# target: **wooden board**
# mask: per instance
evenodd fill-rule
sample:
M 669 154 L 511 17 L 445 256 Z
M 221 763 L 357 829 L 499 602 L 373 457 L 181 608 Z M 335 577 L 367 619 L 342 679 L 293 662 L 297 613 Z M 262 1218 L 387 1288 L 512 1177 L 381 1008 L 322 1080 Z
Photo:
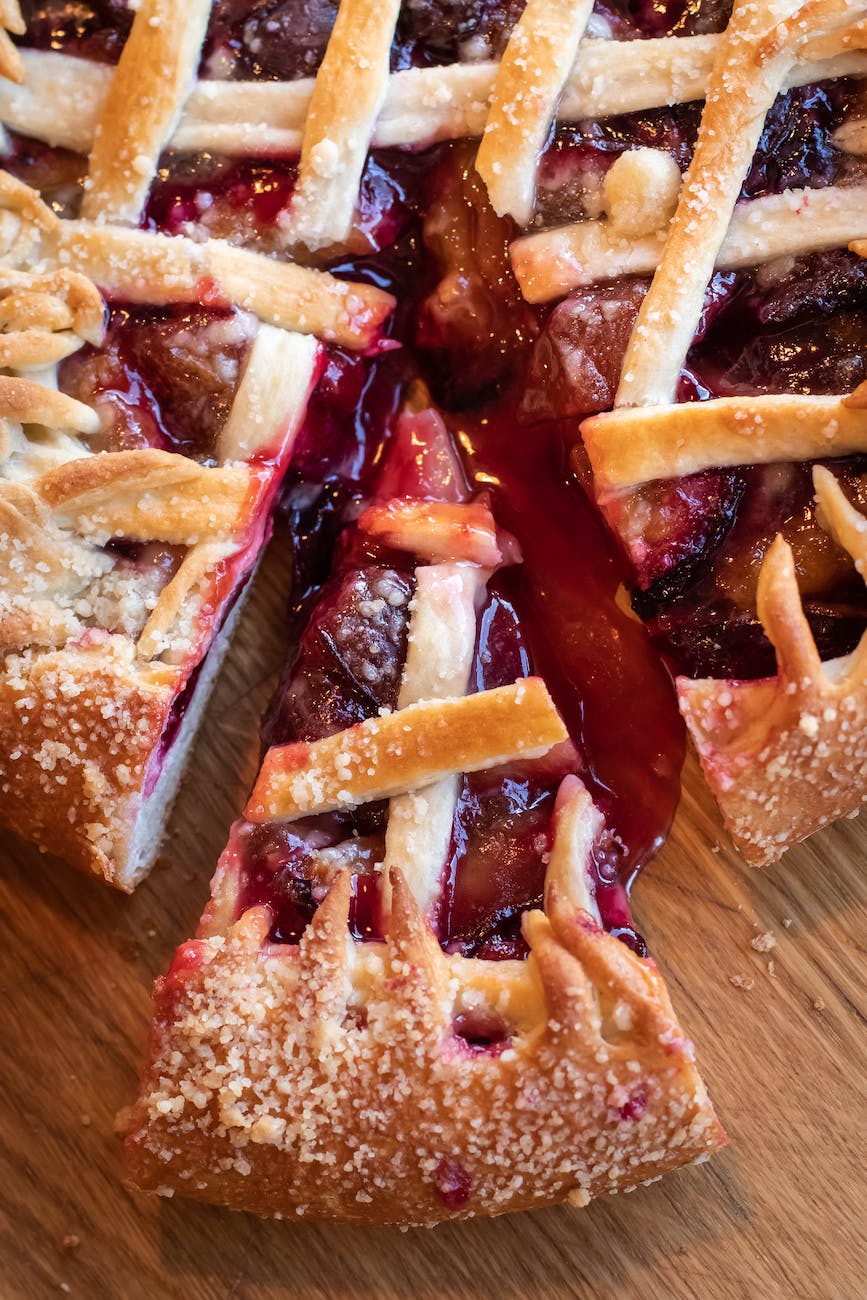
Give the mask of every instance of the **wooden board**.
M 262 1222 L 205 1206 L 147 1198 L 124 1188 L 121 1146 L 112 1128 L 116 1112 L 131 1101 L 149 1017 L 149 988 L 177 943 L 193 933 L 227 829 L 255 772 L 257 721 L 280 663 L 285 562 L 272 553 L 263 569 L 215 693 L 158 869 L 132 899 L 123 898 L 9 840 L 0 849 L 0 1300 L 41 1300 L 66 1293 L 91 1300 L 233 1300 L 466 1297 L 640 1297 L 644 1300 L 859 1300 L 867 1294 L 867 1109 L 865 938 L 867 931 L 867 819 L 843 822 L 761 874 L 745 867 L 725 844 L 712 804 L 693 766 L 687 768 L 685 800 L 672 838 L 636 890 L 637 918 L 663 971 L 732 1141 L 715 1160 L 628 1196 L 594 1204 L 410 1232 Z M 777 936 L 772 952 L 757 953 L 750 940 L 767 931 Z

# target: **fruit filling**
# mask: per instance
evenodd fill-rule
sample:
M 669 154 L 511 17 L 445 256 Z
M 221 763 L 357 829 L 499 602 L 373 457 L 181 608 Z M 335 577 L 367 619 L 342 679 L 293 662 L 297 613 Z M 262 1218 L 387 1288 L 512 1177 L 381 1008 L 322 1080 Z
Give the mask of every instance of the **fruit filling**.
M 444 946 L 469 955 L 521 955 L 520 914 L 539 902 L 557 784 L 566 770 L 578 773 L 605 817 L 607 832 L 594 851 L 597 900 L 606 925 L 638 949 L 624 889 L 665 836 L 676 806 L 684 740 L 670 681 L 620 590 L 627 587 L 658 648 L 677 671 L 750 677 L 773 671 L 773 655 L 755 616 L 755 585 L 760 560 L 778 529 L 793 543 L 810 623 L 827 657 L 850 649 L 867 620 L 863 583 L 814 519 L 808 467 L 777 465 L 702 474 L 648 485 L 607 514 L 616 542 L 591 501 L 587 465 L 576 445 L 580 418 L 611 406 L 630 333 L 649 281 L 633 276 L 577 290 L 560 303 L 534 308 L 522 298 L 508 259 L 517 227 L 494 213 L 473 166 L 476 143 L 462 141 L 416 150 L 372 150 L 365 167 L 352 235 L 317 259 L 339 276 L 373 282 L 398 296 L 387 352 L 363 359 L 330 348 L 283 491 L 296 565 L 291 624 L 298 645 L 262 729 L 265 745 L 325 736 L 395 704 L 404 661 L 416 558 L 360 536 L 356 521 L 367 505 L 397 498 L 486 502 L 499 528 L 515 535 L 523 562 L 500 568 L 488 583 L 469 689 L 478 690 L 536 672 L 545 678 L 574 746 L 562 770 L 505 771 L 463 778 L 435 921 Z M 714 276 L 679 388 L 682 401 L 736 393 L 848 391 L 865 377 L 867 276 L 855 255 L 837 250 Z M 113 306 L 105 349 L 69 360 L 62 383 L 79 396 L 89 388 L 103 417 L 105 446 L 166 446 L 208 461 L 247 346 L 243 318 L 203 309 L 153 314 Z M 283 826 L 238 824 L 229 854 L 240 882 L 239 907 L 269 903 L 274 941 L 296 942 L 337 865 L 350 863 L 355 880 L 354 931 L 368 939 L 381 931 L 379 878 L 388 808 L 378 805 Z M 295 182 L 297 159 L 181 155 L 170 149 L 164 154 L 142 223 L 150 229 L 277 249 Z M 602 216 L 606 171 L 625 150 L 639 146 L 667 151 L 683 171 L 689 163 L 702 111 L 699 103 L 556 126 L 540 162 L 537 198 L 542 225 Z M 787 91 L 772 108 L 741 197 L 746 201 L 788 189 L 863 181 L 863 163 L 834 146 L 834 130 L 865 107 L 858 83 L 842 79 Z M 222 0 L 214 5 L 200 75 L 216 78 L 291 80 L 314 75 L 335 19 L 335 0 Z M 394 69 L 498 58 L 524 5 L 518 0 L 417 0 L 402 6 L 392 56 Z M 129 28 L 129 5 L 29 0 L 26 44 L 115 60 Z M 731 10 L 725 0 L 599 0 L 589 32 L 620 40 L 721 31 Z M 16 136 L 8 166 L 37 181 L 58 212 L 74 213 L 83 160 Z M 861 501 L 866 466 L 856 459 L 834 466 L 852 500 Z

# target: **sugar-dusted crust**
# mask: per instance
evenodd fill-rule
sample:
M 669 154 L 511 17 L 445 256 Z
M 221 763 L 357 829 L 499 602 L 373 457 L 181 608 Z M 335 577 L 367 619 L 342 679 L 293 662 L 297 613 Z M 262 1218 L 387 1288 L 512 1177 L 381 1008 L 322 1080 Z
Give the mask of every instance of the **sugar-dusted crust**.
M 696 144 L 659 266 L 641 308 L 628 345 L 616 401 L 618 405 L 641 407 L 672 402 L 681 366 L 698 325 L 705 291 L 768 113 L 797 60 L 799 49 L 809 37 L 823 37 L 864 15 L 853 0 L 807 0 L 803 4 L 778 6 L 771 0 L 738 0 L 716 55 Z
M 758 614 L 777 654 L 778 676 L 756 681 L 697 680 L 677 679 L 679 702 L 708 782 L 717 799 L 728 828 L 744 857 L 757 866 L 773 862 L 790 846 L 838 818 L 855 812 L 867 796 L 867 642 L 863 641 L 850 657 L 822 664 L 802 607 L 791 548 L 779 536 L 765 559 L 759 579 Z M 851 554 L 861 575 L 867 575 L 867 527 L 863 516 L 849 503 L 831 472 L 818 466 L 813 472 L 820 518 L 837 542 Z
M 255 314 L 264 323 L 363 350 L 375 344 L 395 299 L 373 286 L 339 280 L 324 272 L 275 259 L 213 239 L 199 245 L 186 238 L 70 220 L 57 225 L 54 245 L 47 248 L 44 259 L 62 266 L 71 263 L 92 278 L 103 290 L 129 301 L 156 305 L 200 301 L 231 302 Z
M 405 1225 L 520 1209 L 567 1198 L 581 1206 L 598 1193 L 624 1190 L 707 1155 L 725 1140 L 655 967 L 597 929 L 587 916 L 554 896 L 548 917 L 532 912 L 524 923 L 533 954 L 526 963 L 488 963 L 444 957 L 398 873 L 394 873 L 391 936 L 384 945 L 350 946 L 346 931 L 350 889 L 344 872 L 321 906 L 299 947 L 262 947 L 268 916 L 253 908 L 224 937 L 193 941 L 179 949 L 170 972 L 156 987 L 157 1010 L 148 1069 L 130 1121 L 128 1148 L 133 1179 L 142 1188 L 173 1191 L 270 1216 L 310 1215 Z M 514 1034 L 503 1051 L 475 1052 L 454 1035 L 453 1016 L 463 1006 L 483 1006 L 493 993 Z
M 830 456 L 846 456 L 867 451 L 867 410 L 856 392 L 850 395 L 822 396 L 799 394 L 769 394 L 743 397 L 738 396 L 638 409 L 622 407 L 584 420 L 580 428 L 593 469 L 597 495 L 638 486 L 649 481 L 682 477 L 708 468 L 772 463 L 779 461 L 807 461 Z
M 584 38 L 556 108 L 558 121 L 577 121 L 587 117 L 600 118 L 702 99 L 722 34 L 652 38 L 630 42 Z M 300 152 L 314 79 L 285 82 L 199 80 L 191 91 L 169 144 L 180 151 L 209 151 L 248 156 L 291 156 Z M 0 120 L 25 135 L 81 153 L 89 153 L 114 70 L 109 66 L 53 50 L 17 50 L 24 71 L 24 85 L 0 82 Z M 377 117 L 371 143 L 379 147 L 427 145 L 440 140 L 481 137 L 499 64 L 475 62 L 407 69 L 390 75 L 383 105 Z M 858 24 L 807 42 L 786 80 L 787 87 L 866 72 L 865 23 Z
M 195 75 L 211 9 L 210 0 L 142 0 L 102 106 L 90 157 L 82 213 L 87 220 L 135 224 L 142 210 L 162 151 L 179 119 L 185 97 L 195 83 Z
M 280 469 L 288 458 L 316 372 L 317 341 L 262 325 L 256 327 L 224 440 L 231 463 L 203 465 L 188 457 L 154 448 L 94 453 L 88 440 L 101 428 L 98 412 L 55 388 L 55 364 L 87 342 L 100 345 L 104 304 L 94 284 L 65 266 L 36 273 L 2 265 L 0 272 L 0 346 L 8 372 L 0 378 L 0 821 L 45 848 L 125 889 L 132 888 L 157 854 L 161 822 L 180 774 L 179 752 L 162 743 L 173 706 L 179 709 L 168 736 L 189 740 L 215 660 L 203 665 L 235 595 L 241 590 L 264 538 L 265 520 Z M 27 187 L 0 175 L 0 199 L 16 258 L 27 263 L 33 247 L 57 235 L 59 222 Z M 119 536 L 126 542 L 175 547 L 173 576 L 158 564 L 130 561 L 103 544 Z M 268 368 L 276 363 L 282 368 L 277 380 Z M 258 457 L 251 466 L 238 455 Z
M 509 39 L 495 78 L 488 117 L 476 162 L 477 170 L 487 186 L 493 208 L 501 216 L 509 214 L 522 226 L 528 223 L 534 211 L 536 168 L 562 91 L 573 64 L 593 6 L 593 0 L 529 0 Z
M 793 256 L 845 245 L 862 233 L 867 223 L 867 186 L 860 184 L 839 184 L 820 189 L 794 189 L 740 202 L 734 210 L 714 263 L 717 269 L 755 267 L 780 257 Z M 509 251 L 513 269 L 524 297 L 532 303 L 547 302 L 581 287 L 627 275 L 649 275 L 657 269 L 664 252 L 668 219 L 665 211 L 659 211 L 659 228 L 637 236 L 626 234 L 617 223 L 610 220 L 585 220 L 526 235 L 513 242 Z
M 376 119 L 388 86 L 390 50 L 401 0 L 342 0 L 307 109 L 298 179 L 284 233 L 287 243 L 302 243 L 313 250 L 345 239 L 350 231 L 361 177 Z
M 512 685 L 447 699 L 423 700 L 381 717 L 373 717 L 317 742 L 298 742 L 269 749 L 244 814 L 251 820 L 289 819 L 347 808 L 431 785 L 454 773 L 489 769 L 517 759 L 537 758 L 569 737 L 544 683 L 538 678 L 525 678 Z
M 779 676 L 761 681 L 677 680 L 679 702 L 709 785 L 716 798 L 728 830 L 745 860 L 759 867 L 774 862 L 791 846 L 839 818 L 856 812 L 867 797 L 867 689 L 833 681 L 828 664 L 824 672 L 799 689 Z
M 178 686 L 179 671 L 163 664 L 137 662 L 134 645 L 125 637 L 93 633 L 80 643 L 42 654 L 27 651 L 6 656 L 0 674 L 0 784 L 3 824 L 80 868 L 100 874 L 115 885 L 120 883 L 149 762 L 161 735 Z

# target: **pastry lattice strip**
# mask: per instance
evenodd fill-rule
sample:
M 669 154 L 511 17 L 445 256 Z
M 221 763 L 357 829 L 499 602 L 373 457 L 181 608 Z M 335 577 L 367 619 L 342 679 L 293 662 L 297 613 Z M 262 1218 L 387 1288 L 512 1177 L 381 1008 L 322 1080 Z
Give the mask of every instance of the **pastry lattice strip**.
M 738 396 L 647 408 L 617 408 L 582 422 L 582 433 L 593 470 L 598 500 L 657 479 L 675 479 L 710 469 L 847 456 L 867 452 L 867 394 L 863 384 L 847 397 L 788 394 Z
M 864 16 L 864 5 L 853 0 L 797 0 L 781 7 L 767 1 L 736 0 L 731 20 L 716 55 L 694 153 L 681 192 L 659 266 L 641 308 L 628 345 L 615 405 L 641 407 L 671 403 L 682 365 L 699 322 L 704 294 L 768 113 L 796 61 L 798 51 L 808 37 L 825 36 Z
M 160 989 L 150 1060 L 130 1123 L 128 1143 L 134 1179 L 143 1186 L 188 1194 L 265 1214 L 308 1214 L 407 1224 L 530 1206 L 566 1196 L 581 1206 L 594 1194 L 641 1182 L 687 1161 L 703 1159 L 724 1139 L 656 971 L 595 926 L 577 924 L 574 909 L 552 892 L 548 916 L 532 912 L 525 921 L 531 952 L 527 962 L 490 963 L 444 956 L 399 873 L 393 873 L 392 926 L 384 944 L 356 945 L 348 940 L 349 879 L 340 876 L 296 948 L 264 943 L 269 921 L 259 908 L 248 911 L 226 935 L 185 944 Z M 507 1036 L 498 1050 L 473 1053 L 459 1036 L 459 1020 L 493 1004 Z M 552 1114 L 558 1115 L 555 1156 L 549 1132 Z
M 733 837 L 746 859 L 759 866 L 775 861 L 788 846 L 861 807 L 867 787 L 867 635 L 848 657 L 823 663 L 804 612 L 790 545 L 779 535 L 763 561 L 758 588 L 758 615 L 777 657 L 777 677 L 759 680 L 677 679 L 679 701 L 707 778 Z M 846 497 L 833 473 L 818 465 L 812 470 L 819 518 L 836 542 L 851 556 L 862 579 L 867 573 L 867 521 Z
M 735 208 L 713 266 L 723 270 L 756 267 L 775 259 L 842 247 L 865 237 L 861 234 L 867 227 L 867 184 L 838 184 L 819 189 L 795 189 L 742 202 Z M 610 217 L 605 220 L 588 220 L 525 236 L 512 243 L 509 256 L 523 296 L 532 303 L 548 302 L 579 288 L 629 275 L 653 275 L 665 255 L 668 226 L 668 210 L 660 209 L 654 230 L 634 236 L 623 231 Z
M 721 34 L 690 37 L 668 37 L 626 42 L 585 38 L 556 107 L 559 122 L 611 116 L 703 99 Z M 188 96 L 176 129 L 165 143 L 180 151 L 213 151 L 232 155 L 271 156 L 300 154 L 305 120 L 314 84 L 313 78 L 290 82 L 197 81 Z M 13 129 L 47 144 L 89 154 L 114 72 L 111 67 L 59 52 L 21 49 L 25 84 L 0 83 L 0 119 Z M 375 147 L 419 146 L 439 140 L 482 137 L 499 65 L 485 62 L 410 69 L 389 75 L 384 103 L 375 123 L 371 143 Z M 786 82 L 787 87 L 835 77 L 866 74 L 867 56 L 861 49 L 863 31 L 857 26 L 808 43 Z

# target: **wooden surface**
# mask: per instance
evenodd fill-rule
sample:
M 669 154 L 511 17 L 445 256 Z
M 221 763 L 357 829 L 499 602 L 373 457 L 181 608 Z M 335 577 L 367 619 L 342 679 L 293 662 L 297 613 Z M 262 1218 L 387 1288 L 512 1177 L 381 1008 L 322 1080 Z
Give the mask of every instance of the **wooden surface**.
M 731 1137 L 731 1146 L 708 1165 L 683 1171 L 650 1188 L 579 1211 L 567 1208 L 413 1232 L 269 1223 L 190 1203 L 145 1198 L 126 1189 L 114 1117 L 131 1100 L 148 1023 L 150 986 L 178 942 L 192 935 L 226 831 L 255 770 L 256 724 L 281 660 L 282 561 L 274 553 L 266 563 L 214 695 L 162 856 L 163 864 L 131 899 L 120 897 L 9 840 L 0 854 L 0 1300 L 41 1300 L 66 1293 L 91 1300 L 262 1300 L 280 1297 L 424 1300 L 428 1297 L 629 1297 L 710 1300 L 860 1300 L 867 1295 L 867 1082 L 865 939 L 867 932 L 867 819 L 843 822 L 761 874 L 744 867 L 724 843 L 710 799 L 692 767 L 674 836 L 637 888 L 636 910 Z M 777 947 L 760 954 L 750 940 L 770 930 Z

